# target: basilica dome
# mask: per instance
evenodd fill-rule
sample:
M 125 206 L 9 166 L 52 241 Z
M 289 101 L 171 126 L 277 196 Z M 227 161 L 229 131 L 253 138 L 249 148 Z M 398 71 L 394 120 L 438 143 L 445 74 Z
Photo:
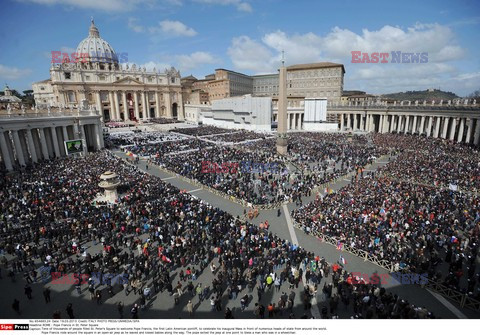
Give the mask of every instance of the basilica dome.
M 90 62 L 117 63 L 118 63 L 118 58 L 113 48 L 110 44 L 100 37 L 99 32 L 92 19 L 90 28 L 89 29 L 89 36 L 80 42 L 76 50 L 78 57 L 83 57 L 80 55 L 88 53 Z

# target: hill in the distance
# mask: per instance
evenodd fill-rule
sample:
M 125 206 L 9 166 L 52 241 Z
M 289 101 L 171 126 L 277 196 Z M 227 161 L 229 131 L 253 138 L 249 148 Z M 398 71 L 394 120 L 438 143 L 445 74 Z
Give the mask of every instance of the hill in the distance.
M 438 101 L 443 99 L 444 101 L 451 100 L 459 98 L 455 93 L 451 92 L 447 92 L 435 89 L 428 89 L 430 90 L 418 91 L 410 91 L 394 93 L 387 94 L 383 94 L 381 98 L 387 98 L 397 100 L 408 100 L 413 101 L 418 100 L 419 102 L 425 100 L 430 101 L 434 100 Z

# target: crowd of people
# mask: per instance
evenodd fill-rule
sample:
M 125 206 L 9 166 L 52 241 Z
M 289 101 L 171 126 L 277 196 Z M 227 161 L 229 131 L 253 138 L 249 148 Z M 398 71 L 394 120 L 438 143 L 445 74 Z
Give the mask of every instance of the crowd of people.
M 234 130 L 230 130 L 213 126 L 206 125 L 202 125 L 204 126 L 185 128 L 180 128 L 173 130 L 174 132 L 196 137 L 214 135 L 222 134 L 226 134 L 234 132 Z
M 471 191 L 479 189 L 477 183 L 479 154 L 474 149 L 446 141 L 401 135 L 377 134 L 373 141 L 379 146 L 399 154 L 384 167 L 353 182 L 336 193 L 329 194 L 293 212 L 293 216 L 299 227 L 309 234 L 323 234 L 337 238 L 340 242 L 394 263 L 397 269 L 407 267 L 412 271 L 419 273 L 428 272 L 430 279 L 441 282 L 448 286 L 480 300 L 480 276 L 477 266 L 480 225 L 480 197 Z M 458 185 L 460 189 L 468 192 L 460 192 L 449 184 Z
M 302 196 L 309 196 L 314 188 L 330 182 L 371 162 L 378 156 L 385 153 L 385 149 L 377 150 L 365 136 L 354 136 L 353 141 L 348 141 L 347 134 L 322 134 L 310 133 L 294 134 L 290 136 L 287 156 L 277 155 L 275 138 L 258 139 L 260 134 L 243 131 L 221 135 L 207 136 L 219 132 L 219 128 L 207 126 L 186 129 L 188 134 L 198 136 L 194 139 L 181 139 L 169 141 L 154 140 L 146 135 L 121 134 L 112 139 L 111 143 L 119 145 L 134 144 L 129 146 L 127 150 L 137 156 L 152 158 L 155 163 L 172 171 L 229 195 L 246 201 L 252 204 L 268 204 L 286 201 L 297 201 L 301 203 Z M 226 173 L 205 173 L 202 168 L 205 160 L 219 165 L 246 162 L 268 164 L 272 163 L 281 167 L 277 172 L 267 171 L 261 173 L 243 173 L 240 169 Z M 223 139 L 244 142 L 237 147 L 225 146 Z M 248 142 L 253 137 L 256 141 Z
M 160 117 L 158 118 L 154 118 L 150 119 L 150 122 L 158 124 L 170 124 L 177 123 L 181 123 L 184 121 L 178 121 L 180 120 L 169 118 L 164 118 Z
M 231 133 L 212 136 L 208 138 L 216 142 L 231 143 L 239 143 L 247 141 L 263 139 L 272 138 L 272 135 L 258 133 L 250 131 L 241 130 L 239 131 L 235 131 Z
M 423 137 L 408 135 L 375 135 L 375 143 L 379 146 L 388 147 L 399 150 L 399 157 L 389 165 L 384 172 L 395 178 L 405 180 L 411 183 L 419 183 L 438 186 L 445 188 L 451 188 L 471 192 L 478 192 L 480 189 L 480 151 L 476 148 L 464 145 L 464 144 L 442 139 L 434 139 Z
M 240 220 L 221 210 L 199 200 L 115 157 L 106 150 L 79 159 L 69 158 L 42 163 L 17 174 L 3 175 L 0 181 L 0 199 L 2 206 L 0 217 L 0 250 L 11 258 L 1 257 L 3 267 L 14 281 L 20 273 L 26 282 L 25 295 L 31 294 L 30 282 L 40 279 L 50 281 L 49 273 L 92 274 L 96 272 L 107 274 L 120 274 L 126 280 L 120 288 L 112 283 L 112 276 L 96 285 L 92 276 L 86 283 L 79 282 L 76 286 L 78 294 L 88 294 L 98 305 L 125 290 L 126 294 L 138 295 L 136 302 L 128 307 L 131 317 L 138 319 L 154 295 L 167 294 L 175 304 L 184 304 L 188 313 L 194 318 L 197 302 L 210 301 L 211 313 L 223 313 L 226 318 L 241 317 L 247 307 L 252 305 L 256 318 L 272 317 L 311 318 L 311 309 L 319 305 L 316 300 L 317 290 L 321 288 L 326 301 L 321 311 L 322 318 L 336 318 L 346 313 L 353 318 L 428 318 L 435 317 L 424 308 L 412 304 L 376 285 L 352 282 L 352 276 L 337 264 L 329 264 L 322 258 L 273 234 L 266 229 Z M 98 207 L 94 201 L 98 193 L 98 176 L 106 170 L 114 171 L 120 176 L 125 189 L 115 205 Z M 195 283 L 204 271 L 212 271 L 214 279 L 205 287 Z M 100 244 L 102 252 L 91 255 L 84 245 L 90 241 Z M 272 289 L 283 292 L 278 301 L 267 300 Z M 228 300 L 239 302 L 239 311 L 224 306 Z M 21 314 L 20 296 L 13 301 L 12 308 Z M 124 306 L 122 302 L 116 305 L 120 317 L 124 317 Z M 73 307 L 69 304 L 66 309 L 68 316 L 74 318 Z M 46 287 L 44 291 L 45 302 L 49 304 L 50 293 Z M 61 317 L 61 311 L 54 310 L 51 317 Z M 36 268 L 39 262 L 46 271 Z M 306 287 L 298 293 L 299 284 Z M 295 307 L 303 304 L 300 313 Z M 339 302 L 345 305 L 339 309 Z M 22 282 L 18 287 L 23 290 Z
M 152 144 L 165 142 L 170 141 L 179 141 L 187 139 L 180 135 L 175 134 L 171 133 L 159 132 L 116 132 L 114 133 L 109 133 L 105 140 L 106 144 L 109 148 L 134 145 L 135 146 L 142 146 Z

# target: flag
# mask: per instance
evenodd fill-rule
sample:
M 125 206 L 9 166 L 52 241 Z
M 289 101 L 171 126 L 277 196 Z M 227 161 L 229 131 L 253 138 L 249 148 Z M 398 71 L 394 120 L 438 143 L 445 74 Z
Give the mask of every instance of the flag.
M 449 189 L 453 191 L 457 191 L 458 189 L 458 185 L 457 185 L 450 183 L 449 185 Z
M 343 263 L 341 264 L 346 265 L 347 263 L 347 262 L 343 256 L 341 254 L 340 257 L 340 263 Z
M 458 239 L 454 236 L 452 236 L 451 239 L 451 243 L 458 243 Z
M 337 250 L 343 250 L 343 242 L 342 244 L 339 240 L 337 243 L 337 248 L 336 246 Z

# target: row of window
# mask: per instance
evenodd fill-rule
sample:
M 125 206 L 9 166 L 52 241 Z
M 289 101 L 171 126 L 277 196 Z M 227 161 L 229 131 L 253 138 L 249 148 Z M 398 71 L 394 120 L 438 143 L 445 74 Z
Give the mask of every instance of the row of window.
M 72 79 L 72 75 L 71 72 L 64 72 L 64 78 L 65 80 L 69 80 Z M 104 75 L 98 75 L 98 80 L 103 81 L 107 80 L 106 79 L 106 76 Z M 148 77 L 147 80 L 147 82 L 152 83 L 154 82 L 155 78 L 153 77 Z M 89 81 L 91 80 L 91 76 L 90 75 L 86 75 L 85 77 L 85 81 Z M 175 83 L 177 82 L 177 78 L 173 77 L 171 79 L 171 83 Z M 118 81 L 122 78 L 118 76 L 116 77 L 116 81 Z M 138 80 L 136 81 L 141 81 L 139 77 L 138 77 L 134 79 Z M 159 83 L 162 83 L 162 79 L 160 77 L 159 79 Z
M 311 77 L 328 76 L 341 75 L 341 71 L 342 72 L 340 67 L 337 68 L 333 68 L 316 70 L 314 70 L 292 71 L 287 73 L 287 77 L 290 79 L 291 78 L 302 78 Z

